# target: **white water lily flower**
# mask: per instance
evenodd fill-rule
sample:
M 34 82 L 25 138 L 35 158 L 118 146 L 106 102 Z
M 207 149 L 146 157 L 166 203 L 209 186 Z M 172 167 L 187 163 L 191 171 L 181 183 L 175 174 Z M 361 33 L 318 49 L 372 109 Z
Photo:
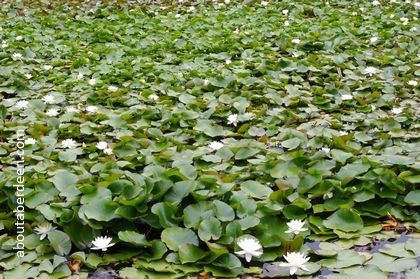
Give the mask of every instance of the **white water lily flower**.
M 400 18 L 400 20 L 401 20 L 403 25 L 407 25 L 409 23 L 409 19 L 404 17 Z
M 342 136 L 348 135 L 348 132 L 344 131 L 339 131 L 339 135 Z
M 46 115 L 50 116 L 54 117 L 52 116 L 57 116 L 59 114 L 59 110 L 55 108 L 52 108 L 46 111 Z
M 261 5 L 266 6 L 270 3 L 266 1 L 262 1 L 261 4 Z
M 282 9 L 282 14 L 285 15 L 287 15 L 289 12 L 289 10 L 285 9 L 283 11 Z
M 99 109 L 95 106 L 91 105 L 92 106 L 87 106 L 86 109 L 87 112 L 90 113 L 94 113 Z
M 372 44 L 378 41 L 379 38 L 375 36 L 371 38 L 370 39 L 370 43 Z
M 155 101 L 159 99 L 159 95 L 158 97 L 156 94 L 152 94 L 148 96 L 148 98 Z
M 365 68 L 364 73 L 365 74 L 367 74 L 371 76 L 372 74 L 376 74 L 378 71 L 375 67 L 369 66 Z
M 373 4 L 371 5 L 376 6 L 380 5 L 380 2 L 376 0 L 371 3 Z
M 112 149 L 110 148 L 105 148 L 104 151 L 105 154 L 110 155 L 113 153 Z
M 112 85 L 108 87 L 108 91 L 113 92 L 114 92 L 118 91 L 118 87 Z
M 32 145 L 30 144 L 35 144 L 36 142 L 37 141 L 33 138 L 28 138 L 26 139 L 25 140 L 25 144 Z
M 43 69 L 47 71 L 52 69 L 54 67 L 50 65 L 45 65 L 44 64 Z
M 19 109 L 23 109 L 27 108 L 27 107 L 29 103 L 29 102 L 25 100 L 21 100 L 17 102 L 16 103 L 16 107 Z
M 353 98 L 354 97 L 350 94 L 344 94 L 341 96 L 342 100 L 352 100 Z
M 17 60 L 18 59 L 22 59 L 23 55 L 19 53 L 13 53 L 12 58 Z
M 19 36 L 21 35 L 18 36 L 15 38 L 17 41 L 21 41 L 23 38 L 23 36 Z
M 255 239 L 247 238 L 243 238 L 237 242 L 238 245 L 242 250 L 235 253 L 241 256 L 244 256 L 247 262 L 250 262 L 253 256 L 256 257 L 260 257 L 263 253 L 261 244 L 256 240 Z
M 284 23 L 285 26 L 289 26 L 290 25 L 289 21 L 286 20 Z
M 67 107 L 66 110 L 68 112 L 79 112 L 79 109 L 74 107 L 75 106 L 69 106 L 71 107 Z
M 102 150 L 106 149 L 108 145 L 107 142 L 103 141 L 101 141 L 97 143 L 96 146 L 98 149 Z
M 50 95 L 45 95 L 42 99 L 45 104 L 51 104 L 55 103 L 55 99 L 54 96 Z
M 88 84 L 92 86 L 96 84 L 96 80 L 94 79 L 89 79 Z
M 77 146 L 77 142 L 75 141 L 71 138 L 69 139 L 63 140 L 62 143 L 63 148 L 73 148 Z
M 190 6 L 188 11 L 191 12 L 195 10 L 195 7 L 194 6 Z
M 91 241 L 94 247 L 90 248 L 94 250 L 99 250 L 106 251 L 107 249 L 107 248 L 111 247 L 116 244 L 115 243 L 111 243 L 112 239 L 111 237 L 96 237 L 95 240 Z
M 4 48 L 8 47 L 7 41 L 2 41 L 1 47 Z
M 409 82 L 408 80 L 408 85 L 410 85 L 414 87 L 416 87 L 418 84 L 418 82 L 414 80 L 410 80 Z
M 218 141 L 214 141 L 212 142 L 207 146 L 214 150 L 217 150 L 223 147 L 225 145 L 222 142 Z
M 392 111 L 392 113 L 396 114 L 400 114 L 403 110 L 402 108 L 393 108 Z
M 175 17 L 176 18 L 178 18 L 182 16 L 180 14 L 176 14 Z
M 255 116 L 255 114 L 251 112 L 248 112 L 244 113 L 244 116 L 247 118 L 254 118 Z
M 236 114 L 232 114 L 228 116 L 228 124 L 234 124 L 232 125 L 237 126 L 238 120 L 238 115 Z
M 331 149 L 327 147 L 324 147 L 320 149 L 325 152 L 327 154 L 329 154 L 330 150 Z
M 306 264 L 310 258 L 309 257 L 305 257 L 303 253 L 295 252 L 289 252 L 283 257 L 286 259 L 287 263 L 283 262 L 280 263 L 280 266 L 287 267 L 291 268 L 290 269 L 290 275 L 292 275 L 296 273 L 299 268 L 305 270 L 305 271 L 309 271 L 309 270 L 306 266 Z
M 231 64 L 232 61 L 229 59 L 228 58 L 225 62 L 226 66 L 227 65 Z
M 48 223 L 46 225 L 42 225 L 38 226 L 35 228 L 34 229 L 35 232 L 40 235 L 40 240 L 42 240 L 46 237 L 48 233 L 55 230 L 57 228 Z
M 307 230 L 307 228 L 303 228 L 303 227 L 305 224 L 305 222 L 300 220 L 292 220 L 289 222 L 287 222 L 288 230 L 284 231 L 287 233 L 293 233 L 297 235 L 299 233 Z M 329 148 L 328 151 L 329 153 Z
M 329 199 L 331 199 L 333 196 L 333 192 L 328 192 L 324 194 L 323 197 L 324 200 Z
M 292 43 L 297 44 L 299 44 L 301 42 L 300 39 L 294 39 L 293 38 Z
M 352 12 L 353 17 L 354 16 L 357 16 L 358 13 L 356 12 Z

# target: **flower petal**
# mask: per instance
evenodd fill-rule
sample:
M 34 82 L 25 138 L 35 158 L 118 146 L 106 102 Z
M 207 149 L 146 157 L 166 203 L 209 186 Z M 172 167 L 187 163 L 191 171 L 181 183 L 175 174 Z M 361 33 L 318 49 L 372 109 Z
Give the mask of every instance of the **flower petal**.
M 252 258 L 252 254 L 248 253 L 246 253 L 245 256 L 246 261 L 249 262 L 250 262 Z
M 299 268 L 295 266 L 291 266 L 290 269 L 290 275 L 292 275 L 296 273 L 298 269 Z
M 306 271 L 310 271 L 306 266 L 305 264 L 304 264 L 300 266 L 300 268 Z

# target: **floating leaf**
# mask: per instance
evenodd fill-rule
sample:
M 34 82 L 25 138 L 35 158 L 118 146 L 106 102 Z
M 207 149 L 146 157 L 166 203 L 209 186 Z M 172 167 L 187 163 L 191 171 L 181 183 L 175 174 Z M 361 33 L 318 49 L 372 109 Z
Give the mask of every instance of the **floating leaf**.
M 221 224 L 219 220 L 213 217 L 209 217 L 209 218 L 203 220 L 200 224 L 198 230 L 198 235 L 200 239 L 204 241 L 215 240 L 219 239 L 222 233 L 222 229 Z
M 176 206 L 174 206 L 170 204 L 165 202 L 160 202 L 162 203 L 157 203 L 152 206 L 151 210 L 154 214 L 158 216 L 160 225 L 165 228 L 177 226 L 178 222 L 178 221 L 175 215 L 177 210 Z
M 189 263 L 194 263 L 201 259 L 205 257 L 208 253 L 207 253 L 196 246 L 192 244 L 182 244 L 179 248 L 179 252 L 178 250 L 180 260 L 182 264 Z
M 249 195 L 252 197 L 260 199 L 264 199 L 266 198 L 273 192 L 269 187 L 265 186 L 260 183 L 256 181 L 249 180 L 244 182 L 240 186 L 243 191 L 244 191 Z
M 419 206 L 420 204 L 420 190 L 413 190 L 408 193 L 404 199 L 405 202 L 411 205 L 415 206 Z
M 119 233 L 118 231 L 118 236 L 121 241 L 124 241 L 132 244 L 136 246 L 140 246 L 144 247 L 145 246 L 150 246 L 150 244 L 146 239 L 144 235 L 133 231 L 120 231 Z
M 235 155 L 235 159 L 240 160 L 246 159 L 252 157 L 256 154 L 259 153 L 259 149 L 255 148 L 243 147 L 244 148 L 240 148 L 238 152 Z
M 214 201 L 215 209 L 215 214 L 217 218 L 221 221 L 231 221 L 235 218 L 235 214 L 234 211 L 231 206 L 221 201 L 216 200 Z
M 345 232 L 350 232 L 357 231 L 363 228 L 363 221 L 361 217 L 351 209 L 347 209 L 343 208 L 336 211 L 323 222 L 325 227 L 332 229 L 339 230 L 341 230 Z
M 61 231 L 55 230 L 48 233 L 48 241 L 49 239 L 51 245 L 55 251 L 58 255 L 68 255 L 72 247 L 71 241 L 69 236 L 63 232 Z
M 81 192 L 76 188 L 76 184 L 79 180 L 78 176 L 68 171 L 64 170 L 59 170 L 61 171 L 57 171 L 55 175 L 51 178 L 51 181 L 57 189 L 58 190 L 60 191 L 60 195 L 64 196 L 69 197 L 77 196 Z
M 359 162 L 354 163 L 343 166 L 337 174 L 337 177 L 341 180 L 343 185 L 347 184 L 357 176 L 364 173 L 369 170 L 370 166 L 371 165 Z
M 196 235 L 192 230 L 184 228 L 176 227 L 170 227 L 172 228 L 167 228 L 162 231 L 161 238 L 164 243 L 168 246 L 168 248 L 174 251 L 178 251 L 180 246 L 183 244 L 187 244 L 189 243 L 198 246 L 198 239 Z

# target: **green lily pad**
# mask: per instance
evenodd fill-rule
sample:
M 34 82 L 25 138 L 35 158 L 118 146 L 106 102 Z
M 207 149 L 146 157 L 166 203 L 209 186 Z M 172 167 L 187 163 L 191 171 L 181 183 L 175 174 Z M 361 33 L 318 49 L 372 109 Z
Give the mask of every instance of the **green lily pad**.
M 61 231 L 55 230 L 48 233 L 48 241 L 49 239 L 51 245 L 54 249 L 57 254 L 60 255 L 68 255 L 72 247 L 71 241 L 69 236 L 63 232 Z
M 357 231 L 363 228 L 363 221 L 359 214 L 355 213 L 352 209 L 339 209 L 326 219 L 323 223 L 325 227 L 336 230 L 341 230 L 345 232 L 352 232 Z
M 174 251 L 178 251 L 180 246 L 183 244 L 192 244 L 196 246 L 198 246 L 198 239 L 196 235 L 192 230 L 184 228 L 176 227 L 170 227 L 172 228 L 167 228 L 163 230 L 161 236 L 162 240 L 168 247 L 170 249 Z
M 243 190 L 247 193 L 252 197 L 260 199 L 264 199 L 268 197 L 273 191 L 268 187 L 263 185 L 260 183 L 256 181 L 249 180 L 242 183 L 240 187 Z
M 219 239 L 222 233 L 222 229 L 221 224 L 219 220 L 213 217 L 211 217 L 204 219 L 200 224 L 198 230 L 198 235 L 200 239 L 204 241 L 215 240 Z
M 419 206 L 420 204 L 420 190 L 413 190 L 408 193 L 404 199 L 405 202 L 411 205 L 415 206 Z
M 208 253 L 207 253 L 196 246 L 192 244 L 183 244 L 179 247 L 178 254 L 179 252 L 179 257 L 182 264 L 189 263 L 194 263 L 205 257 Z
M 145 236 L 145 235 L 132 231 L 121 231 L 117 233 L 120 240 L 130 243 L 136 246 L 150 246 L 150 244 L 147 240 Z

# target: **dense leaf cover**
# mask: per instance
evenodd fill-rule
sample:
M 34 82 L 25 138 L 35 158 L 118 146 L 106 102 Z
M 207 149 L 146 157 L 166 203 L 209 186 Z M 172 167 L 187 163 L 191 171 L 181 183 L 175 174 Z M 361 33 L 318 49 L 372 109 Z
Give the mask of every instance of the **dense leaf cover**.
M 419 278 L 420 229 L 419 116 L 419 39 L 418 4 L 414 1 L 298 1 L 195 2 L 167 3 L 92 3 L 2 2 L 0 17 L 0 154 L 3 167 L 0 172 L 0 278 L 84 278 L 100 265 L 112 266 L 122 278 L 180 278 L 208 273 L 215 277 L 239 278 L 243 273 L 288 278 L 289 274 L 276 265 L 288 251 L 301 251 L 310 256 L 308 271 L 297 270 L 298 278 L 313 278 L 321 274 L 328 278 L 357 278 L 383 278 L 402 271 L 409 278 Z M 19 128 L 25 130 L 25 258 L 18 258 L 12 249 L 16 242 L 16 147 L 16 132 Z M 392 242 L 374 252 L 357 249 L 372 242 L 372 237 L 381 240 L 389 239 L 399 232 L 385 231 L 380 224 L 393 215 L 405 229 L 406 241 Z M 261 243 L 264 253 L 248 263 L 237 254 L 237 240 L 248 235 Z M 308 229 L 294 236 L 287 232 L 287 222 L 293 219 L 305 220 Z M 104 251 L 91 249 L 93 240 L 99 236 L 110 236 L 115 244 Z M 73 274 L 73 262 L 82 264 L 80 275 Z

